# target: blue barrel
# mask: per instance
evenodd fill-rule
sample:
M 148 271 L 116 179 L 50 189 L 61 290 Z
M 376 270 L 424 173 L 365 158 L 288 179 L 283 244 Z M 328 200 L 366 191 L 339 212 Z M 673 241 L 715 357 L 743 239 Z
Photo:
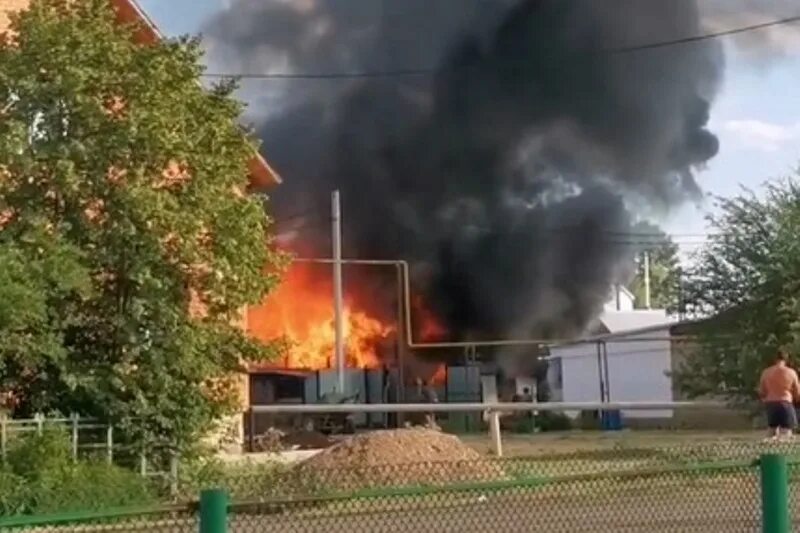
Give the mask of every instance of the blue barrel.
M 601 426 L 604 431 L 619 431 L 623 429 L 622 416 L 620 410 L 613 410 L 611 411 L 603 411 L 601 415 Z

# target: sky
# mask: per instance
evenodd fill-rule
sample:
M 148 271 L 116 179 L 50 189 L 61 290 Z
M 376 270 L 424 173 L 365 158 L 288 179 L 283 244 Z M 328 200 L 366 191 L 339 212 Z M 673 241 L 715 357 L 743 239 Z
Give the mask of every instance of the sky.
M 800 40 L 794 40 L 779 57 L 760 56 L 756 58 L 738 53 L 730 41 L 726 42 L 727 60 L 724 83 L 711 112 L 711 128 L 720 138 L 720 152 L 699 175 L 699 181 L 707 195 L 725 197 L 737 194 L 743 187 L 759 192 L 767 181 L 787 176 L 800 164 L 800 92 L 796 88 L 800 73 Z M 228 0 L 139 0 L 140 4 L 167 36 L 198 33 L 208 19 L 232 1 Z M 684 251 L 689 252 L 700 235 L 707 232 L 705 216 L 713 207 L 714 201 L 710 199 L 699 205 L 688 204 L 676 210 L 665 220 L 661 221 L 662 227 L 679 242 L 684 241 Z

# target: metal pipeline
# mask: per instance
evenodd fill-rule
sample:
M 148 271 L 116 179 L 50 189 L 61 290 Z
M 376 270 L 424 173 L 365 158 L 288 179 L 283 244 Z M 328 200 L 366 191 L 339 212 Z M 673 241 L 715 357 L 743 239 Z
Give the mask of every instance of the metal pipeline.
M 502 402 L 486 403 L 468 403 L 398 404 L 348 404 L 254 405 L 250 407 L 253 413 L 291 414 L 320 413 L 373 413 L 456 412 L 515 412 L 542 411 L 561 412 L 565 411 L 608 410 L 640 411 L 690 409 L 713 409 L 730 407 L 723 402 L 663 401 L 665 402 L 582 402 L 506 403 Z
M 406 347 L 414 349 L 428 349 L 513 346 L 558 345 L 606 342 L 622 343 L 673 340 L 693 340 L 697 337 L 682 335 L 666 337 L 662 336 L 637 336 L 633 338 L 622 338 L 610 340 L 608 335 L 600 335 L 575 339 L 504 339 L 477 341 L 429 342 L 414 342 L 412 322 L 412 311 L 410 291 L 410 271 L 408 261 L 402 260 L 342 259 L 341 264 L 385 266 L 394 266 L 399 268 L 403 290 L 403 298 L 405 311 L 402 320 L 404 324 Z M 320 258 L 293 258 L 294 262 L 303 263 L 326 264 L 332 264 L 334 259 Z

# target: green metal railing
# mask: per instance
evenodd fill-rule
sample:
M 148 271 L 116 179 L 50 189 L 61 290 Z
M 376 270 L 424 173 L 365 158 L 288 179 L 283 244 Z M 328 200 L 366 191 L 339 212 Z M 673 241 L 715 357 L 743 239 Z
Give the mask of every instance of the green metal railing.
M 330 533 L 475 531 L 529 531 L 561 533 L 582 531 L 701 532 L 744 532 L 787 533 L 793 529 L 793 515 L 800 518 L 800 446 L 763 450 L 755 455 L 752 448 L 731 447 L 700 450 L 614 450 L 601 453 L 511 460 L 491 460 L 366 466 L 355 468 L 305 470 L 301 467 L 286 468 L 265 479 L 262 475 L 219 481 L 219 487 L 202 490 L 195 501 L 151 507 L 39 516 L 0 517 L 0 531 L 99 533 L 109 531 L 121 532 L 282 533 L 321 531 Z
M 789 471 L 785 455 L 770 454 L 761 456 L 759 461 L 760 465 L 762 516 L 763 533 L 787 533 L 791 531 L 791 523 L 789 493 Z

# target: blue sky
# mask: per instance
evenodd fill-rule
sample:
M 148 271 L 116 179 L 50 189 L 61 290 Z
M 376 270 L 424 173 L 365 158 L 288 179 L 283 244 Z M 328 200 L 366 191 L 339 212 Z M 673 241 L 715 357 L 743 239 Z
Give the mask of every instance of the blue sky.
M 765 63 L 763 58 L 742 57 L 731 48 L 728 54 L 724 84 L 712 110 L 712 130 L 720 137 L 721 145 L 719 153 L 699 176 L 699 180 L 706 193 L 718 196 L 728 196 L 736 194 L 742 186 L 757 190 L 768 180 L 787 176 L 800 162 L 800 92 L 796 88 L 800 73 L 800 47 L 787 48 L 783 56 Z M 198 32 L 207 19 L 231 0 L 140 0 L 141 5 L 167 35 Z M 710 201 L 701 206 L 687 205 L 675 211 L 663 224 L 666 230 L 677 235 L 676 240 L 691 239 L 688 234 L 700 234 L 706 231 L 705 212 L 713 207 Z

